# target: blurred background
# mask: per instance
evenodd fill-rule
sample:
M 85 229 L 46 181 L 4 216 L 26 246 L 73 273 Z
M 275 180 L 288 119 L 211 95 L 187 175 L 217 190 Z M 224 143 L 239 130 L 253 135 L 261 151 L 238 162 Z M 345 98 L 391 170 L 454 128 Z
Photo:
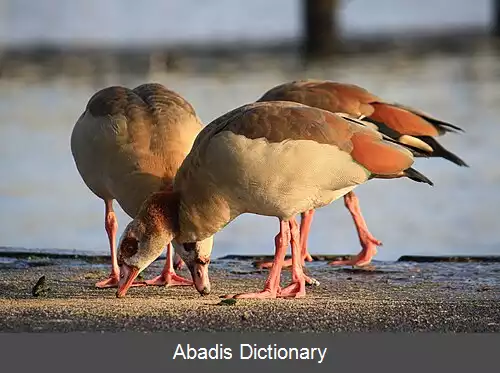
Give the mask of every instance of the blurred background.
M 109 254 L 103 218 L 104 204 L 84 185 L 71 156 L 69 140 L 73 126 L 95 91 L 110 85 L 134 87 L 145 82 L 159 82 L 183 95 L 193 105 L 205 123 L 240 105 L 257 100 L 269 88 L 287 81 L 306 78 L 326 79 L 357 84 L 386 99 L 412 105 L 467 130 L 463 135 L 449 134 L 439 141 L 471 166 L 463 169 L 441 159 L 419 160 L 415 167 L 434 181 L 434 188 L 404 180 L 375 180 L 356 189 L 365 218 L 372 233 L 384 243 L 375 259 L 392 261 L 405 254 L 440 255 L 500 254 L 500 166 L 500 55 L 497 23 L 500 18 L 496 0 L 210 0 L 43 0 L 0 0 L 0 246 L 11 248 L 73 250 Z M 216 235 L 214 257 L 230 254 L 273 254 L 273 238 L 279 228 L 278 220 L 245 214 Z M 341 200 L 317 211 L 309 244 L 311 253 L 335 254 L 358 253 L 359 245 L 352 221 Z M 115 202 L 120 234 L 129 219 Z

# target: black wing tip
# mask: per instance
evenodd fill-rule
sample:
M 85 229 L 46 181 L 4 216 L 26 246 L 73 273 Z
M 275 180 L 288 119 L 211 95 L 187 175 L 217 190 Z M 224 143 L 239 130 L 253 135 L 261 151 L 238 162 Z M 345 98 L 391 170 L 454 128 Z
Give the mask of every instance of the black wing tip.
M 406 176 L 412 180 L 419 182 L 426 183 L 431 186 L 434 186 L 434 183 L 424 175 L 418 171 L 412 168 L 408 169 L 404 171 L 405 176 Z
M 441 157 L 451 162 L 460 167 L 465 167 L 469 168 L 469 165 L 463 160 L 461 158 L 450 152 L 445 149 L 444 148 L 445 151 L 435 155 Z
M 397 103 L 391 103 L 395 106 L 408 111 L 418 116 L 432 124 L 437 127 L 438 131 L 442 134 L 447 132 L 460 133 L 465 133 L 465 130 L 457 126 L 447 122 L 431 117 L 427 114 L 420 112 L 401 104 Z
M 444 148 L 436 139 L 430 136 L 418 136 L 417 138 L 423 141 L 430 146 L 434 150 L 430 157 L 440 157 L 445 159 L 459 166 L 464 167 L 469 167 L 467 163 L 459 157 L 453 153 Z
M 470 166 L 464 161 L 457 157 L 458 158 L 458 162 L 453 162 L 456 164 L 461 167 L 462 167 L 470 168 Z
M 436 119 L 436 123 L 440 125 L 446 132 L 460 133 L 464 133 L 467 132 L 463 129 L 459 127 L 446 122 L 438 121 Z
M 428 117 L 423 115 L 419 115 L 421 118 L 427 121 L 435 126 L 441 134 L 450 132 L 451 133 L 465 133 L 466 131 L 460 127 L 457 126 L 450 123 L 446 122 L 433 118 Z

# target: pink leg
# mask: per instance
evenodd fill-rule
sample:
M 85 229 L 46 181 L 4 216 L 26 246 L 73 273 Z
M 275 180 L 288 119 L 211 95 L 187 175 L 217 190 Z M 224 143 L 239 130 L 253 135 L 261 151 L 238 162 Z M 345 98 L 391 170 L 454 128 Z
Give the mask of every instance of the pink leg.
M 99 282 L 94 285 L 99 288 L 104 288 L 117 287 L 119 280 L 119 267 L 117 261 L 116 239 L 116 235 L 118 226 L 117 218 L 112 206 L 113 200 L 105 200 L 105 229 L 107 233 L 109 242 L 111 255 L 112 267 L 111 273 L 107 279 Z M 141 286 L 145 284 L 139 283 L 135 283 L 131 286 Z
M 280 233 L 275 238 L 275 255 L 273 265 L 271 269 L 263 291 L 259 292 L 246 293 L 233 295 L 227 295 L 226 298 L 257 298 L 261 299 L 268 298 L 276 298 L 280 291 L 280 278 L 283 262 L 289 242 L 291 238 L 289 223 L 280 220 Z
M 96 283 L 96 287 L 100 288 L 117 287 L 119 280 L 119 269 L 117 261 L 116 242 L 116 235 L 118 227 L 117 219 L 112 206 L 112 200 L 105 200 L 105 230 L 106 230 L 109 242 L 111 255 L 112 267 L 111 273 L 108 279 Z
M 177 275 L 174 270 L 172 256 L 172 245 L 170 242 L 167 247 L 166 262 L 163 270 L 161 274 L 157 277 L 151 280 L 146 280 L 146 285 L 163 286 L 193 285 L 192 281 Z
M 300 238 L 300 245 L 302 249 L 302 256 L 303 260 L 308 262 L 312 262 L 313 260 L 311 256 L 308 251 L 307 245 L 308 239 L 313 217 L 315 210 L 310 210 L 301 214 Z
M 300 244 L 300 235 L 297 223 L 296 223 L 295 219 L 290 219 L 289 224 L 291 235 L 292 259 L 292 284 L 281 290 L 279 297 L 305 297 L 305 276 L 302 269 L 303 255 L 304 250 L 302 248 Z
M 382 243 L 374 237 L 369 231 L 360 209 L 358 199 L 354 192 L 350 192 L 344 196 L 345 205 L 350 212 L 354 221 L 362 249 L 362 251 L 353 258 L 348 260 L 335 261 L 328 263 L 332 265 L 342 265 L 365 266 L 369 264 L 374 256 L 376 255 L 377 251 L 376 247 L 382 245 Z
M 312 223 L 313 216 L 316 210 L 309 210 L 301 214 L 300 237 L 300 246 L 302 249 L 302 266 L 306 265 L 304 261 L 311 262 L 314 261 L 308 252 L 307 244 L 309 234 Z M 305 280 L 306 284 L 312 285 L 319 286 L 319 282 L 315 279 L 309 278 L 308 276 L 304 275 Z
M 308 252 L 307 247 L 307 243 L 313 216 L 314 214 L 314 210 L 310 210 L 301 214 L 300 237 L 300 245 L 302 249 L 301 252 L 303 262 L 306 261 L 310 262 L 314 261 Z M 270 268 L 274 263 L 270 261 L 263 261 L 261 262 L 255 263 L 256 267 L 260 269 L 266 269 Z M 292 266 L 292 259 L 286 259 L 283 264 L 283 268 L 286 268 Z
M 174 269 L 177 270 L 181 270 L 185 264 L 181 257 L 177 254 L 175 254 L 174 259 Z

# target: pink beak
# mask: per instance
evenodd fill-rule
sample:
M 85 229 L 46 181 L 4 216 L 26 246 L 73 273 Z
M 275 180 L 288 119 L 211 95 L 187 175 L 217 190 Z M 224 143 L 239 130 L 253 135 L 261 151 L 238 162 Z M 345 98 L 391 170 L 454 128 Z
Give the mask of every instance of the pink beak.
M 194 285 L 198 292 L 203 296 L 210 294 L 211 288 L 208 273 L 208 264 L 209 260 L 204 261 L 200 260 L 193 265 L 187 265 L 192 275 Z
M 120 280 L 118 285 L 118 289 L 116 293 L 116 298 L 120 298 L 124 297 L 138 275 L 139 273 L 139 269 L 135 267 L 129 266 L 126 264 L 122 264 L 120 268 Z

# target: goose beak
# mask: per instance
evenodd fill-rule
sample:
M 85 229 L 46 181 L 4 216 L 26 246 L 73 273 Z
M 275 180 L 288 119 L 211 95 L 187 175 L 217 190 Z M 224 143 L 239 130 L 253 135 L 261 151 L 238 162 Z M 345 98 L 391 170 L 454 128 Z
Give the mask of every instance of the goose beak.
M 138 275 L 139 273 L 139 269 L 135 267 L 130 266 L 126 264 L 122 264 L 120 267 L 120 278 L 116 295 L 117 298 L 120 298 L 124 297 Z
M 203 296 L 210 294 L 211 290 L 209 278 L 208 273 L 208 269 L 209 259 L 204 260 L 202 259 L 197 259 L 195 263 L 188 265 L 188 267 L 191 273 L 195 287 L 199 293 Z

